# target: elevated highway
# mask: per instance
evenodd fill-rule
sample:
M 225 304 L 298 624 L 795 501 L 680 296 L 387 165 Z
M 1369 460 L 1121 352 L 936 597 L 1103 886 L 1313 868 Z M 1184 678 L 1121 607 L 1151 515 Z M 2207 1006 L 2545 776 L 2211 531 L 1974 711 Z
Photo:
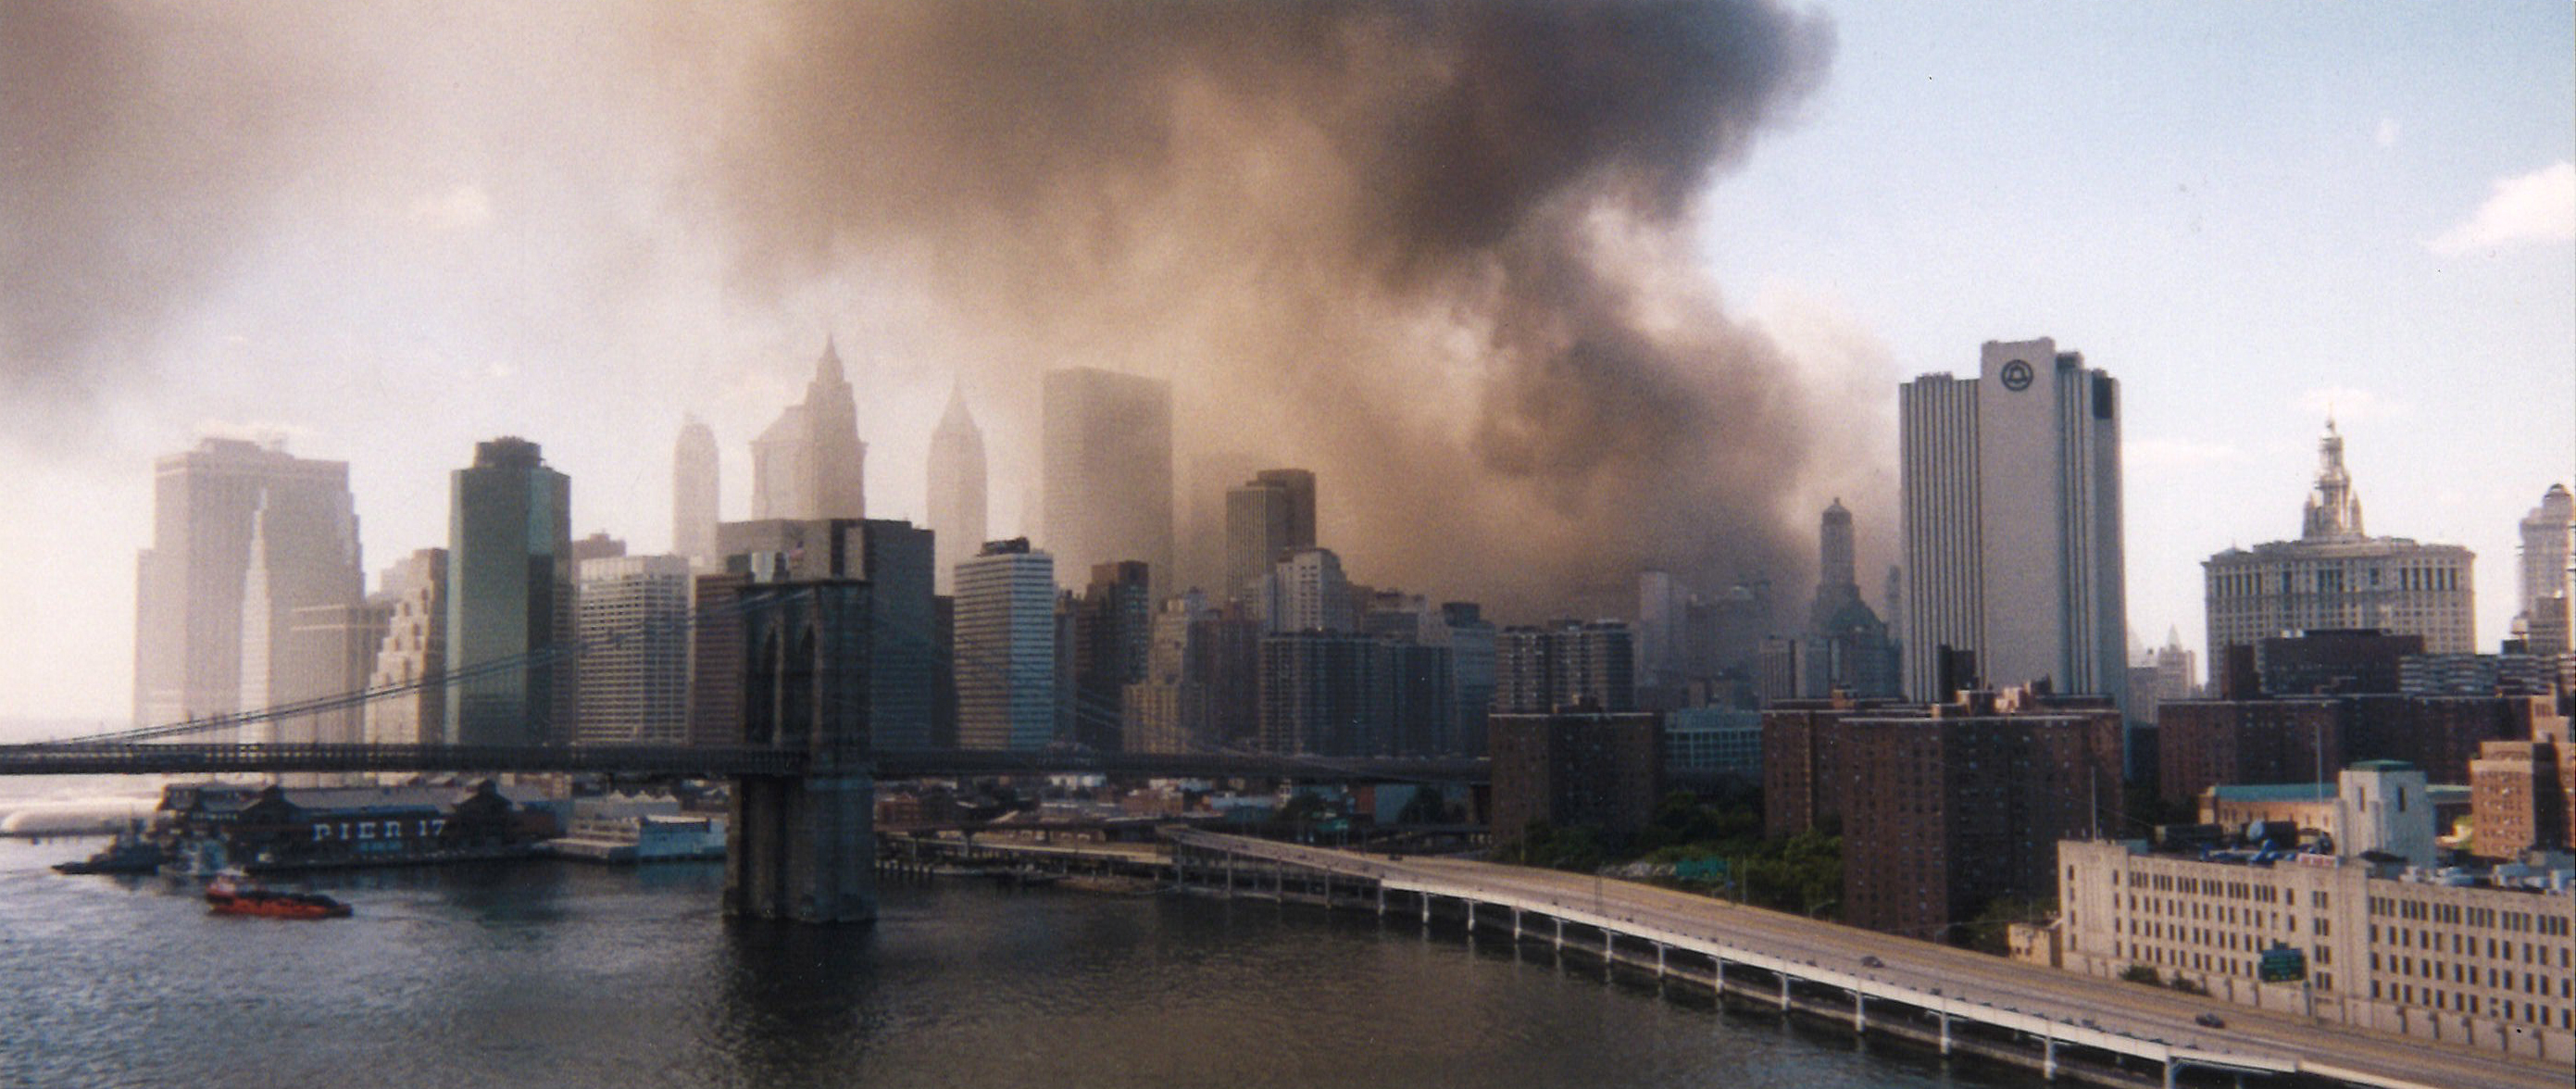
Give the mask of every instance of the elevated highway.
M 1832 1009 L 1860 1031 L 1903 1027 L 1902 1035 L 1937 1039 L 1945 1052 L 1965 1039 L 2019 1041 L 2048 1075 L 2088 1073 L 2068 1060 L 2089 1056 L 2110 1061 L 2094 1071 L 2147 1070 L 2167 1087 L 2200 1075 L 2302 1075 L 2338 1084 L 2405 1089 L 2566 1089 L 2575 1073 L 2561 1065 L 2235 1007 L 2149 987 L 2087 978 L 1921 941 L 1889 936 L 1662 888 L 1575 874 L 1447 859 L 1392 859 L 1186 830 L 1173 835 L 1185 881 L 1211 886 L 1215 867 L 1252 863 L 1318 876 L 1326 893 L 1429 916 L 1436 903 L 1460 905 L 1471 926 L 1507 926 L 1520 938 L 1567 940 L 1566 928 L 1592 932 L 1601 955 L 1668 968 L 1676 962 L 1708 966 L 1721 994 L 1749 994 L 1787 1009 Z M 2195 1023 L 2203 1013 L 2223 1017 L 2224 1029 Z M 2094 1077 L 2123 1085 L 2135 1078 Z

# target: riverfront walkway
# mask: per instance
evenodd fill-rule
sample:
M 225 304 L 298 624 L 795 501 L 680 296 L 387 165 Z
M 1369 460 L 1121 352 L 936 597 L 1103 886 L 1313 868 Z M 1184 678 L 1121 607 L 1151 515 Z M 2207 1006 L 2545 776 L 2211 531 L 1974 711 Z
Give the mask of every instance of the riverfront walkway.
M 1652 967 L 1683 963 L 1727 994 L 1777 995 L 1780 1006 L 1814 1012 L 1828 995 L 1855 1027 L 1941 1041 L 2026 1042 L 2042 1069 L 2125 1085 L 2139 1081 L 2134 1064 L 2153 1064 L 2145 1084 L 2228 1074 L 2303 1074 L 2343 1084 L 2409 1089 L 2566 1089 L 2575 1074 L 2568 1066 L 2254 1010 L 2138 985 L 2093 979 L 1953 948 L 1737 905 L 1685 892 L 1577 874 L 1448 859 L 1371 856 L 1193 831 L 1172 833 L 1181 880 L 1197 888 L 1233 887 L 1258 896 L 1265 867 L 1281 893 L 1297 893 L 1299 879 L 1315 880 L 1325 901 L 1430 915 L 1443 900 L 1461 906 L 1471 926 L 1508 926 L 1519 940 L 1575 942 L 1566 927 L 1594 932 L 1589 952 Z M 2193 1018 L 2209 1012 L 2227 1020 L 2224 1029 L 2202 1028 Z

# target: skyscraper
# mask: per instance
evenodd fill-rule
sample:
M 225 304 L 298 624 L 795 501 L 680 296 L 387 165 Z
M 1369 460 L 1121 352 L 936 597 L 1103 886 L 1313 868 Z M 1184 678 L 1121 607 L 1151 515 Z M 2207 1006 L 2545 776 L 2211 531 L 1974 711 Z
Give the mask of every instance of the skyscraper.
M 937 593 L 950 595 L 954 590 L 954 569 L 957 563 L 977 555 L 988 531 L 987 464 L 982 435 L 963 400 L 961 388 L 953 387 L 948 406 L 932 436 L 927 465 L 927 526 L 935 535 Z
M 452 473 L 451 531 L 448 552 L 448 661 L 451 674 L 518 658 L 524 667 L 497 669 L 456 682 L 447 701 L 445 739 L 450 744 L 529 745 L 564 740 L 570 729 L 575 670 L 569 659 L 553 659 L 573 637 L 575 601 L 569 527 L 569 478 L 545 465 L 538 444 L 514 436 L 478 443 L 474 466 Z
M 1262 578 L 1287 551 L 1315 547 L 1315 479 L 1311 472 L 1298 469 L 1272 469 L 1259 472 L 1248 483 L 1228 490 L 1226 499 L 1227 573 L 1226 595 L 1248 601 L 1258 599 Z
M 446 690 L 442 680 L 446 664 L 446 602 L 447 552 L 442 547 L 417 550 L 385 571 L 379 581 L 378 599 L 388 611 L 387 629 L 376 654 L 368 685 L 369 689 L 418 684 L 412 691 L 367 702 L 364 711 L 364 740 L 372 744 L 437 744 L 444 736 Z
M 1066 571 L 1087 572 L 1096 564 L 1125 560 L 1143 560 L 1157 579 L 1169 579 L 1173 560 L 1173 492 L 1172 403 L 1168 382 L 1087 368 L 1048 371 L 1044 378 L 1043 493 L 1043 536 L 1051 552 Z
M 305 460 L 251 442 L 209 438 L 192 450 L 156 461 L 154 541 L 138 558 L 134 715 L 140 726 L 254 709 L 240 702 L 246 687 L 275 698 L 325 696 L 334 692 L 302 692 L 278 683 L 279 672 L 300 673 L 285 643 L 297 608 L 357 605 L 364 588 L 357 528 L 345 462 Z M 244 644 L 246 618 L 261 630 L 255 646 Z M 259 561 L 253 564 L 253 537 L 259 538 Z M 245 662 L 257 663 L 252 676 L 245 676 Z
M 1146 564 L 1129 561 L 1096 565 L 1082 595 L 1073 608 L 1074 738 L 1100 751 L 1124 751 L 1123 696 L 1128 685 L 1146 680 L 1149 651 L 1153 640 L 1154 602 L 1149 595 L 1150 573 Z
M 753 519 L 864 519 L 864 444 L 857 435 L 853 390 L 843 377 L 842 361 L 829 339 L 802 403 L 789 407 L 753 442 Z
M 1264 631 L 1271 633 L 1307 631 L 1355 632 L 1358 628 L 1351 589 L 1336 554 L 1328 549 L 1309 547 L 1278 557 L 1262 582 Z
M 1810 632 L 1821 633 L 1844 608 L 1862 601 L 1856 582 L 1855 561 L 1855 539 L 1852 516 L 1836 497 L 1822 515 L 1820 521 L 1818 585 L 1810 612 Z
M 1819 545 L 1820 557 L 1818 588 L 1811 608 L 1809 635 L 1803 653 L 1795 655 L 1794 686 L 1800 697 L 1823 697 L 1839 691 L 1860 697 L 1891 697 L 1899 694 L 1899 663 L 1887 627 L 1864 601 L 1856 584 L 1854 523 L 1851 513 L 1836 499 L 1821 516 Z
M 2047 679 L 2057 692 L 2106 695 L 2124 706 L 2126 685 L 2124 568 L 2122 557 L 2118 393 L 2117 380 L 2044 339 L 1983 344 L 1980 374 L 1971 380 L 1928 374 L 1901 387 L 1901 478 L 1907 599 L 1904 684 L 1911 699 L 1941 701 L 1939 660 L 1945 651 L 1973 653 L 1979 674 L 1996 687 Z
M 719 558 L 716 552 L 716 526 L 720 517 L 719 455 L 712 429 L 692 415 L 686 417 L 675 446 L 672 552 L 702 565 L 711 566 Z
M 2213 674 L 2222 669 L 2229 645 L 2261 648 L 2264 640 L 2292 633 L 2337 629 L 2382 629 L 2399 635 L 2422 635 L 2427 653 L 2458 654 L 2474 652 L 2473 555 L 2465 547 L 2366 534 L 2360 501 L 2344 461 L 2344 441 L 2330 419 L 2319 445 L 2317 480 L 2303 507 L 2301 537 L 2221 552 L 2204 561 L 2208 650 Z
M 1053 558 L 1043 551 L 1033 551 L 1024 538 L 985 544 L 979 555 L 960 564 L 956 574 L 954 661 L 957 692 L 957 745 L 967 749 L 1038 749 L 1053 741 L 1055 712 L 1055 600 Z
M 2565 484 L 2552 484 L 2539 503 L 2520 523 L 2520 613 L 2530 654 L 2550 658 L 2567 653 L 2571 648 L 2571 548 L 2576 546 L 2576 500 Z
M 686 737 L 691 579 L 689 559 L 679 556 L 626 556 L 585 560 L 578 565 L 576 628 L 579 641 L 592 648 L 579 665 L 577 739 L 584 744 L 682 744 Z

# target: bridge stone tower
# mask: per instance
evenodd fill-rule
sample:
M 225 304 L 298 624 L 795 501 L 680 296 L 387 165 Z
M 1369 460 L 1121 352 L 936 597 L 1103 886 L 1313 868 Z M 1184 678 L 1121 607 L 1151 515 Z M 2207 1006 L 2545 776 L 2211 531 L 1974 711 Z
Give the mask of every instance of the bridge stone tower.
M 869 669 L 871 586 L 864 581 L 825 577 L 756 582 L 744 588 L 743 649 L 745 656 L 742 744 L 802 751 L 809 761 L 804 775 L 745 775 L 734 781 L 724 904 L 728 915 L 813 923 L 866 923 L 875 918 L 873 788 L 868 742 L 871 696 Z M 791 574 L 781 562 L 771 576 Z

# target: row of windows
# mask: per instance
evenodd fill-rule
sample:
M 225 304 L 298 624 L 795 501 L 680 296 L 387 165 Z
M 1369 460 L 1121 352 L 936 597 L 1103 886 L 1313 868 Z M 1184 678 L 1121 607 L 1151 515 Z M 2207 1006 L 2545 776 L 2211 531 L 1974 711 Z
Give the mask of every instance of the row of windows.
M 2492 1009 L 2482 1009 L 2481 996 L 2447 991 L 2431 987 L 2373 981 L 2371 989 L 2371 998 L 2477 1015 L 2481 1013 L 2500 1020 L 2515 1021 L 2546 1027 L 2554 1023 L 2561 1029 L 2576 1028 L 2576 1008 L 2562 1007 L 2553 1010 L 2539 1003 L 2507 998 L 2494 1000 Z

